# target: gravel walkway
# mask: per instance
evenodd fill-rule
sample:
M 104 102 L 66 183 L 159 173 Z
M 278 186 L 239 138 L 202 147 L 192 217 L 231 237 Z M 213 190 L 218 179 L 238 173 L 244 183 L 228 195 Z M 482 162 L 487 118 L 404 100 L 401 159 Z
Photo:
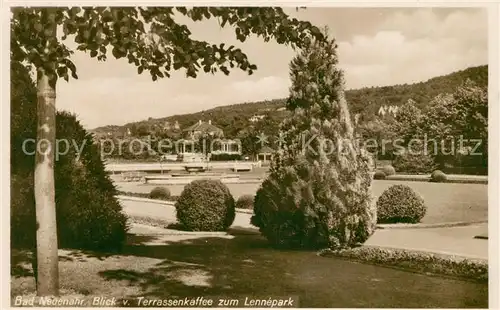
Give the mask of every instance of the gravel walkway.
M 459 227 L 415 229 L 379 229 L 375 233 L 365 244 L 370 245 L 410 249 L 441 253 L 446 253 L 470 257 L 484 258 L 488 258 L 488 240 L 476 239 L 473 237 L 483 234 L 487 229 L 487 224 Z M 163 221 L 167 223 L 176 223 L 175 208 L 161 204 L 145 202 L 129 201 L 121 200 L 124 212 L 130 216 L 144 217 L 148 217 Z M 257 230 L 257 228 L 250 224 L 251 214 L 237 213 L 235 220 L 232 227 L 244 229 Z

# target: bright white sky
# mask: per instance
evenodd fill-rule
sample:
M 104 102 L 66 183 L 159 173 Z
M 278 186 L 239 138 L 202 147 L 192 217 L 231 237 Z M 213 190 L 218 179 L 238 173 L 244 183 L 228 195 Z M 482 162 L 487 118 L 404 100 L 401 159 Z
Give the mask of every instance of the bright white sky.
M 185 21 L 192 31 L 194 38 L 206 40 L 210 42 L 232 44 L 244 50 L 252 62 L 257 64 L 258 69 L 251 77 L 240 71 L 233 71 L 230 76 L 201 74 L 197 79 L 187 79 L 183 71 L 175 72 L 171 78 L 153 82 L 148 74 L 138 75 L 135 67 L 128 64 L 126 60 L 117 60 L 109 58 L 107 62 L 98 62 L 81 52 L 76 52 L 73 58 L 78 70 L 79 80 L 62 81 L 57 84 L 58 108 L 76 113 L 84 126 L 89 129 L 99 126 L 115 124 L 120 125 L 132 121 L 200 111 L 223 105 L 287 97 L 289 84 L 288 65 L 295 53 L 291 48 L 254 37 L 243 43 L 237 41 L 231 28 L 221 29 L 216 21 L 194 22 Z M 311 8 L 297 12 L 293 9 L 287 10 L 291 15 L 304 20 L 308 20 L 319 27 L 328 25 L 339 46 L 339 61 L 346 74 L 347 89 L 418 82 L 473 66 L 488 64 L 487 10 L 471 8 L 450 9 L 432 8 L 401 9 L 385 8 Z

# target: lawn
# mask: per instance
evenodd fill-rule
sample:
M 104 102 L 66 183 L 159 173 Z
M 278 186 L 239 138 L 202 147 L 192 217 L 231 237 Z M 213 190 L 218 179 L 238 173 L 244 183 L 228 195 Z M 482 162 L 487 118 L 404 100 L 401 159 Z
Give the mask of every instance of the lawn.
M 486 221 L 488 218 L 488 186 L 483 184 L 438 183 L 407 181 L 375 180 L 372 187 L 374 196 L 377 197 L 386 189 L 392 185 L 399 184 L 407 184 L 423 197 L 428 208 L 426 216 L 422 219 L 422 223 L 431 223 L 471 221 Z M 252 183 L 250 184 L 227 184 L 235 198 L 245 194 L 255 194 L 261 183 Z M 149 193 L 152 189 L 159 185 L 148 185 L 133 183 L 118 183 L 118 188 L 123 191 L 142 193 Z M 173 196 L 180 195 L 184 186 L 182 185 L 168 186 Z
M 234 232 L 229 236 L 214 237 L 176 236 L 163 235 L 160 231 L 136 231 L 129 236 L 128 245 L 120 255 L 110 256 L 67 251 L 61 251 L 60 274 L 61 287 L 65 290 L 85 295 L 103 295 L 120 298 L 134 298 L 142 296 L 152 298 L 194 297 L 243 299 L 247 297 L 267 298 L 272 296 L 285 298 L 298 296 L 299 307 L 364 307 L 379 308 L 386 307 L 409 308 L 486 308 L 488 304 L 488 285 L 484 284 L 407 272 L 383 267 L 362 264 L 336 259 L 317 256 L 315 252 L 295 251 L 280 251 L 269 248 L 267 241 L 258 235 Z M 12 296 L 34 292 L 33 280 L 30 276 L 12 277 Z

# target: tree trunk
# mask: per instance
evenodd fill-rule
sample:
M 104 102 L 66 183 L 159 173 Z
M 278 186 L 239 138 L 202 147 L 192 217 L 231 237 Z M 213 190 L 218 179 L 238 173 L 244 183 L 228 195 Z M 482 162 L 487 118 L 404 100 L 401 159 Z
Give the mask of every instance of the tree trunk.
M 55 80 L 50 80 L 44 69 L 39 68 L 37 74 L 37 116 L 38 120 L 37 131 L 37 147 L 34 179 L 35 183 L 34 187 L 36 204 L 36 215 L 37 227 L 36 238 L 37 242 L 36 246 L 37 252 L 37 292 L 38 296 L 56 296 L 59 294 L 58 267 L 58 248 L 56 214 L 55 197 L 54 163 L 55 133 L 55 119 L 56 115 L 55 102 L 56 98 L 55 85 Z

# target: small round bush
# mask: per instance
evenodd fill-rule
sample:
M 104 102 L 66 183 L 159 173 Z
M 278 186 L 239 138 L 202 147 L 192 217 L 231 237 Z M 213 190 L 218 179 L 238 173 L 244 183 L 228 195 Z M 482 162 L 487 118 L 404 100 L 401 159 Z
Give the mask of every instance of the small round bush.
M 236 202 L 236 208 L 243 209 L 247 209 L 252 210 L 254 205 L 254 196 L 250 195 L 243 195 L 238 198 Z
M 430 181 L 433 182 L 444 182 L 448 179 L 447 178 L 446 174 L 439 170 L 435 170 L 431 175 L 431 177 Z
M 156 188 L 152 189 L 149 195 L 149 198 L 152 199 L 158 199 L 165 200 L 171 197 L 171 194 L 168 188 L 162 187 L 154 187 Z
M 390 176 L 395 174 L 396 172 L 394 167 L 390 165 L 387 165 L 385 166 L 381 169 L 384 173 L 386 176 Z
M 426 207 L 423 198 L 410 187 L 406 185 L 398 184 L 400 185 L 393 185 L 382 193 L 377 202 L 377 215 L 378 223 L 419 223 L 426 213 Z
M 382 180 L 386 178 L 386 174 L 382 171 L 379 170 L 375 172 L 374 177 L 375 180 Z
M 178 199 L 176 203 L 177 219 L 184 228 L 191 231 L 224 231 L 232 225 L 235 217 L 235 201 L 227 186 L 218 180 L 195 180 L 186 186 Z

